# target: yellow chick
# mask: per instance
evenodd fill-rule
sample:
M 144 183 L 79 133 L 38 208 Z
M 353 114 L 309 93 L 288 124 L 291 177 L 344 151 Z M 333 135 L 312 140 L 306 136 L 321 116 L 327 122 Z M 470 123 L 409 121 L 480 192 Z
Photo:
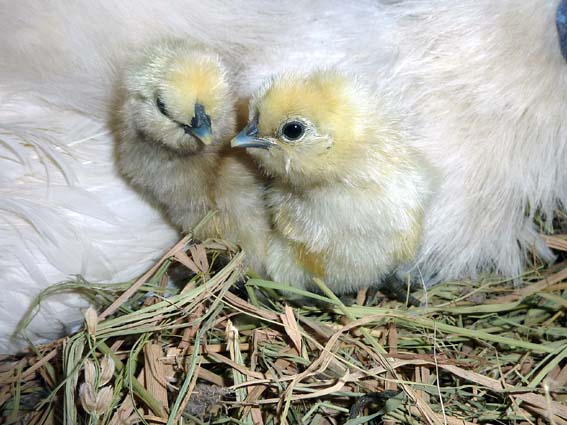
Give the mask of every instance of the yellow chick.
M 195 236 L 201 239 L 215 237 L 227 239 L 241 245 L 248 255 L 249 265 L 261 272 L 267 233 L 269 226 L 263 200 L 264 185 L 254 166 L 246 156 L 230 150 L 227 142 L 235 133 L 236 112 L 230 72 L 219 56 L 214 51 L 188 41 L 167 39 L 159 41 L 146 48 L 130 65 L 124 74 L 118 120 L 118 164 L 120 170 L 134 186 L 160 206 L 174 224 L 184 231 L 191 231 L 209 211 L 218 211 L 213 220 Z
M 274 179 L 266 200 L 272 216 L 273 232 L 268 243 L 267 272 L 274 280 L 310 290 L 314 277 L 322 279 L 335 293 L 342 294 L 371 286 L 378 287 L 386 276 L 411 263 L 419 247 L 425 208 L 432 193 L 433 173 L 422 157 L 405 143 L 408 136 L 401 123 L 399 114 L 385 95 L 374 93 L 354 77 L 328 70 L 307 75 L 285 74 L 272 80 L 251 101 L 249 125 L 230 143 L 237 148 L 246 148 L 266 173 Z

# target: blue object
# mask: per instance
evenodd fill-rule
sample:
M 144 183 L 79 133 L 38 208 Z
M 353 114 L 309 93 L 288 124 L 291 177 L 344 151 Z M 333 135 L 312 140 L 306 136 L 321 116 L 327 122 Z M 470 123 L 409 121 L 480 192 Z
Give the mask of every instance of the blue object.
M 563 57 L 567 60 L 567 0 L 562 0 L 557 10 L 556 17 L 556 24 L 558 32 L 560 46 Z

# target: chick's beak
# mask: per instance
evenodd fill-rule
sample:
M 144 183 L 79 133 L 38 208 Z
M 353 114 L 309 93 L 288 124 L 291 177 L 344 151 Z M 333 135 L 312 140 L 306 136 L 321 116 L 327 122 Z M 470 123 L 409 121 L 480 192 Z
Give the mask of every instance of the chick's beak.
M 274 144 L 270 140 L 258 137 L 258 120 L 259 119 L 255 118 L 235 137 L 231 141 L 231 147 L 236 148 L 261 148 L 266 149 L 270 148 Z
M 205 109 L 203 105 L 199 103 L 195 103 L 195 114 L 191 121 L 191 126 L 184 125 L 184 129 L 186 133 L 190 134 L 199 139 L 203 144 L 208 145 L 212 144 L 213 140 L 211 125 L 211 120 L 209 116 L 205 113 Z

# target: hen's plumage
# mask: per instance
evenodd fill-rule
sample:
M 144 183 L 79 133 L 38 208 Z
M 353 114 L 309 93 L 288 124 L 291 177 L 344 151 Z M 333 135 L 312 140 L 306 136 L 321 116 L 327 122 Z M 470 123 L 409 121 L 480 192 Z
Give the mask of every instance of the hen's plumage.
M 177 233 L 119 177 L 113 163 L 114 145 L 108 129 L 103 124 L 77 112 L 61 109 L 35 96 L 17 96 L 3 95 L 0 113 L 0 155 L 2 166 L 0 170 L 0 284 L 4 293 L 0 300 L 0 352 L 12 352 L 25 346 L 24 340 L 12 338 L 13 333 L 35 296 L 50 285 L 81 275 L 92 281 L 126 281 L 144 272 L 164 250 L 176 241 Z M 26 334 L 33 341 L 46 342 L 67 332 L 81 320 L 80 307 L 86 307 L 77 295 L 60 295 L 45 300 Z

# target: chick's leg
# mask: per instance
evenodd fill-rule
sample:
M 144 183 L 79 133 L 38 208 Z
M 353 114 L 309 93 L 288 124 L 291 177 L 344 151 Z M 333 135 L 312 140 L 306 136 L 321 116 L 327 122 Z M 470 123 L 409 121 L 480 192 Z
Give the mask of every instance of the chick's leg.
M 394 272 L 384 278 L 379 286 L 369 288 L 367 296 L 367 300 L 372 301 L 374 298 L 377 291 L 381 292 L 389 298 L 411 306 L 420 306 L 420 301 L 411 295 L 411 291 L 416 289 L 414 285 L 408 285 L 407 282 L 399 277 Z

